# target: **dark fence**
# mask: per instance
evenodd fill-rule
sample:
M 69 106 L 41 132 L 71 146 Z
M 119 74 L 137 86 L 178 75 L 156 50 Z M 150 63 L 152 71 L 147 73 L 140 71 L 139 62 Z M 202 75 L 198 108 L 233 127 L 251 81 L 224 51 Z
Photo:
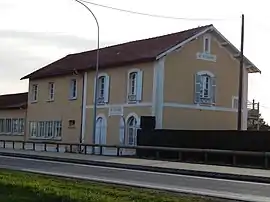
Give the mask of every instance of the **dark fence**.
M 146 157 L 141 154 L 145 151 L 151 154 L 151 158 L 158 159 L 163 159 L 167 157 L 163 155 L 168 153 L 173 155 L 175 161 L 189 161 L 193 158 L 196 163 L 200 163 L 213 164 L 213 160 L 215 156 L 222 157 L 226 157 L 227 161 L 221 161 L 221 164 L 224 164 L 232 166 L 242 166 L 246 167 L 248 165 L 242 162 L 245 159 L 256 159 L 256 162 L 253 162 L 253 166 L 269 169 L 270 152 L 263 152 L 241 151 L 227 150 L 207 149 L 181 148 L 165 147 L 143 146 L 133 146 L 111 145 L 80 144 L 74 143 L 59 143 L 45 142 L 23 141 L 12 141 L 0 140 L 0 148 L 12 149 L 17 150 L 28 150 L 50 152 L 69 152 L 85 154 L 93 154 L 93 148 L 99 148 L 99 152 L 98 155 L 103 155 L 103 148 L 110 148 L 115 149 L 115 156 L 123 156 L 121 153 L 122 149 L 137 150 L 137 155 L 133 156 L 139 158 Z M 170 158 L 173 156 L 169 156 Z
M 250 151 L 264 151 L 262 152 L 270 151 L 270 131 L 247 131 L 225 130 L 163 130 L 165 129 L 157 130 L 142 130 L 144 129 L 138 131 L 138 145 L 151 146 L 173 147 L 182 148 L 189 148 L 210 149 L 227 150 Z
M 232 157 L 231 153 L 225 151 L 241 151 L 241 153 L 251 154 L 266 153 L 270 151 L 270 132 L 266 131 L 253 131 L 219 130 L 202 130 L 204 131 L 197 130 L 191 131 L 193 130 L 145 130 L 143 129 L 138 131 L 138 145 L 145 146 L 175 148 L 181 148 L 190 152 L 182 152 L 181 161 L 201 163 L 207 158 L 208 163 L 227 165 L 233 164 L 234 159 Z M 262 167 L 264 157 L 260 155 L 241 155 L 238 159 L 238 165 L 248 167 Z M 177 152 L 168 150 L 159 153 L 159 159 L 174 160 L 179 159 L 179 155 Z M 156 150 L 138 149 L 137 154 L 138 156 L 146 158 L 154 158 L 156 155 Z M 220 151 L 218 152 L 197 152 L 194 150 Z

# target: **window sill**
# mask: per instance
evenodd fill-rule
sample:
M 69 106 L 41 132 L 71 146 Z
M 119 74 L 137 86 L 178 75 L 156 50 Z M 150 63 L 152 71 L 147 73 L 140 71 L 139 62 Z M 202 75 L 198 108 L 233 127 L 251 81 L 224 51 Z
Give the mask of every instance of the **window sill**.
M 46 102 L 54 102 L 54 99 L 48 99 L 50 100 L 46 100 Z
M 140 101 L 134 100 L 135 101 L 129 100 L 128 99 L 127 104 L 135 104 L 139 102 Z
M 33 140 L 41 140 L 54 141 L 60 141 L 63 139 L 61 137 L 53 138 L 38 137 L 31 137 L 28 139 Z
M 24 136 L 24 133 L 0 133 L 0 136 Z
M 77 100 L 77 97 L 72 97 L 74 98 L 69 98 L 70 102 L 71 101 Z

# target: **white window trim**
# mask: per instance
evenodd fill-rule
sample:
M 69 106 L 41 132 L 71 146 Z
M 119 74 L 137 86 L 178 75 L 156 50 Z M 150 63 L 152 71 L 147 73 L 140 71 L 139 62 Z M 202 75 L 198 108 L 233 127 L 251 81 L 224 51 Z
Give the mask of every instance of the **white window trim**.
M 232 96 L 232 109 L 238 109 L 238 96 Z M 234 103 L 236 99 L 237 103 L 237 108 L 234 107 Z
M 109 98 L 110 84 L 108 83 L 109 81 L 109 75 L 106 73 L 99 73 L 98 78 L 97 85 L 99 85 L 99 83 L 98 82 L 100 77 L 105 77 L 104 90 L 104 102 L 102 103 L 96 103 L 99 105 L 103 105 L 109 102 Z M 97 97 L 99 94 L 99 92 L 97 92 Z M 98 87 L 97 90 L 99 90 Z M 107 98 L 105 97 L 108 96 Z M 94 98 L 94 95 L 93 96 Z M 97 98 L 98 100 L 98 97 Z
M 25 123 L 24 125 L 25 119 L 23 118 L 12 118 L 10 117 L 6 118 L 2 118 L 1 116 L 0 120 L 3 120 L 3 131 L 0 131 L 0 135 L 23 135 L 25 130 Z M 6 120 L 10 120 L 11 122 L 10 121 L 11 126 L 11 130 L 8 132 L 6 132 Z M 18 131 L 14 132 L 13 129 L 14 129 L 13 126 L 13 121 L 16 120 L 17 120 L 17 125 L 16 130 Z M 21 119 L 22 126 L 22 130 L 20 130 L 20 121 Z
M 38 84 L 32 84 L 31 87 L 31 96 L 30 94 L 31 98 L 31 103 L 36 103 L 38 100 Z M 34 91 L 34 86 L 36 86 L 36 99 L 34 99 L 34 93 L 33 95 Z
M 211 53 L 211 37 L 208 33 L 207 35 L 204 35 L 203 40 L 203 52 L 206 53 Z M 205 51 L 206 42 L 205 44 L 206 39 L 208 39 L 209 45 L 208 49 L 209 47 L 209 50 L 207 51 Z
M 200 71 L 196 73 L 196 75 L 203 76 L 203 75 L 207 75 L 211 77 L 211 79 L 216 77 L 215 76 L 212 72 L 208 71 Z M 208 104 L 207 103 L 203 103 L 200 102 L 196 104 L 199 105 L 203 105 L 212 106 L 216 105 L 216 103 L 212 103 L 212 102 Z M 216 99 L 217 93 L 216 95 L 217 90 L 215 93 L 215 101 Z M 210 99 L 213 99 L 212 95 L 211 94 Z M 212 92 L 212 87 L 213 87 L 211 84 L 211 90 Z M 196 84 L 197 83 L 193 84 L 196 85 Z M 196 93 L 195 91 L 194 93 Z
M 76 100 L 77 99 L 78 91 L 78 80 L 76 78 L 72 78 L 70 81 L 69 98 L 71 100 Z M 75 96 L 73 96 L 73 81 L 76 81 L 76 87 Z
M 136 95 L 136 100 L 132 101 L 129 100 L 129 96 L 130 82 L 129 77 L 130 79 L 130 74 L 135 73 L 137 73 L 137 77 L 136 80 L 138 79 L 139 72 L 142 70 L 135 68 L 130 70 L 129 69 L 127 76 L 127 97 L 126 95 L 127 99 L 127 103 L 136 103 L 138 102 L 137 97 L 138 96 L 137 94 L 137 90 L 136 88 L 135 90 L 136 92 L 135 97 Z M 137 88 L 137 86 L 135 87 Z
M 48 85 L 48 100 L 47 101 L 49 102 L 54 101 L 55 97 L 55 82 L 49 82 Z M 51 85 L 53 85 L 53 94 L 52 92 L 53 97 L 51 97 Z
M 211 77 L 215 77 L 215 76 L 212 72 L 208 71 L 200 71 L 196 73 L 198 74 L 196 75 L 201 75 L 199 76 L 205 75 L 205 74 L 210 76 Z
M 50 139 L 57 140 L 61 140 L 63 129 L 63 125 L 61 120 L 54 120 L 52 121 L 30 121 L 29 124 L 29 129 L 30 139 L 44 139 L 48 140 Z M 59 125 L 61 125 L 61 131 L 60 136 L 56 136 L 56 127 Z M 31 125 L 33 122 L 36 126 L 36 133 L 35 137 L 32 133 L 32 130 Z M 52 122 L 52 126 L 51 124 L 52 130 L 52 136 L 48 136 L 49 132 L 50 125 L 49 122 Z M 43 125 L 43 131 L 40 130 L 41 127 L 40 126 L 41 122 Z M 41 132 L 43 133 L 40 133 Z M 41 135 L 42 134 L 44 135 Z
M 125 141 L 126 141 L 125 144 L 130 145 L 128 141 L 129 136 L 128 131 L 128 126 L 129 128 L 128 123 L 128 122 L 131 117 L 134 117 L 135 118 L 137 123 L 135 127 L 137 127 L 138 130 L 140 127 L 140 120 L 139 116 L 135 113 L 131 113 L 129 114 L 128 115 L 125 120 L 125 124 L 126 126 L 125 131 L 126 129 L 125 136 L 126 134 Z

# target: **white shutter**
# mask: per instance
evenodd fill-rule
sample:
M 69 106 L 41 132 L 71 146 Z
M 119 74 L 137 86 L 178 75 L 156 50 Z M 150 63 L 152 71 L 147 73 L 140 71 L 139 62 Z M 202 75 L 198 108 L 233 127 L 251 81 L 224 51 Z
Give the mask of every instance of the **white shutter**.
M 110 84 L 110 78 L 107 74 L 105 77 L 105 85 L 104 89 L 105 87 L 104 92 L 104 102 L 107 103 L 109 102 L 109 98 Z
M 96 83 L 96 78 L 94 78 L 94 83 L 93 87 L 94 85 L 93 92 L 93 104 L 95 104 L 95 97 Z M 97 85 L 98 85 L 98 84 L 97 83 Z M 98 89 L 97 88 L 97 90 L 98 90 Z
M 212 98 L 212 104 L 216 104 L 216 78 L 214 77 L 211 78 L 212 88 L 212 96 L 211 94 Z
M 202 87 L 201 84 L 201 75 L 195 74 L 195 90 L 194 95 L 195 93 L 194 97 L 194 101 L 195 103 L 199 103 L 200 102 L 200 98 L 201 88 Z
M 120 131 L 119 129 L 119 140 L 121 145 L 125 145 L 125 136 L 124 138 L 125 134 L 125 126 L 123 118 L 121 116 L 119 127 Z
M 136 90 L 137 101 L 141 101 L 142 99 L 143 82 L 143 71 L 138 71 L 137 75 Z

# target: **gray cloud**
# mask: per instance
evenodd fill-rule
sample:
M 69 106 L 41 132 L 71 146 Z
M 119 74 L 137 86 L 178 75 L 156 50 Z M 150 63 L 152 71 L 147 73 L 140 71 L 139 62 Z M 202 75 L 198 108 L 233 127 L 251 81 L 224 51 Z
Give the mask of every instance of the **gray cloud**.
M 66 34 L 62 33 L 39 32 L 27 32 L 23 31 L 5 30 L 0 30 L 0 38 L 10 38 L 14 39 L 27 41 L 29 43 L 33 45 L 44 45 L 55 46 L 61 48 L 69 48 L 81 50 L 79 49 L 85 49 L 87 50 L 92 49 L 96 47 L 96 41 L 92 40 L 89 40 L 84 38 Z M 100 44 L 103 46 L 113 44 L 112 42 L 105 42 Z
M 0 76 L 0 93 L 13 92 L 17 92 L 17 89 L 22 89 L 22 85 L 19 79 L 25 75 L 50 63 L 68 54 L 93 49 L 96 47 L 96 43 L 94 40 L 90 40 L 71 35 L 50 33 L 43 33 L 29 32 L 6 30 L 0 30 Z M 101 46 L 113 44 L 109 42 L 101 43 Z M 24 83 L 23 91 L 27 90 Z M 39 51 L 37 54 L 37 50 Z

